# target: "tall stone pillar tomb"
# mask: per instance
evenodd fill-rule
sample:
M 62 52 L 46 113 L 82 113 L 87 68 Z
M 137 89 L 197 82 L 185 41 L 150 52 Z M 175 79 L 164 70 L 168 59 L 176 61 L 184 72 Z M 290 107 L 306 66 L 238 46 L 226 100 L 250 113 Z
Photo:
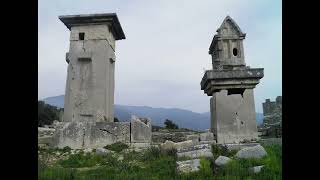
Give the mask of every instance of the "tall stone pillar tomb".
M 217 33 L 213 38 L 212 42 L 209 48 L 209 53 L 212 57 L 212 70 L 206 71 L 200 84 L 204 93 L 211 97 L 210 101 L 211 121 L 211 130 L 214 134 L 214 136 L 218 143 L 238 143 L 245 140 L 253 140 L 258 138 L 257 130 L 255 109 L 254 96 L 253 90 L 264 75 L 263 68 L 252 68 L 246 66 L 244 52 L 243 41 L 246 35 L 239 27 L 231 17 L 227 16 L 220 27 L 218 28 Z
M 114 108 L 115 64 L 116 60 L 115 53 L 115 41 L 118 40 L 125 39 L 125 36 L 118 19 L 116 13 L 107 13 L 105 14 L 73 15 L 59 16 L 59 18 L 66 26 L 70 31 L 70 43 L 69 52 L 66 53 L 66 60 L 68 64 L 68 69 L 65 94 L 64 115 L 63 119 L 67 122 L 79 121 L 83 121 L 87 122 L 91 121 L 98 122 L 114 122 Z

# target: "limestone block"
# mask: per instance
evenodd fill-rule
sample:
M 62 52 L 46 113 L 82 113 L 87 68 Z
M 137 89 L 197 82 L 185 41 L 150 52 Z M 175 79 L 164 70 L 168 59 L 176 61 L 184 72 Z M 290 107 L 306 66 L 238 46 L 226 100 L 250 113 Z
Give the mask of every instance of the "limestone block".
M 259 173 L 262 169 L 264 166 L 263 165 L 261 166 L 256 166 L 249 169 L 251 171 L 254 173 Z
M 212 155 L 211 149 L 199 149 L 201 150 L 197 150 L 184 152 L 177 153 L 177 156 L 180 157 L 184 157 L 197 158 L 204 157 L 209 158 L 213 158 L 213 153 Z
M 245 158 L 243 159 L 255 158 L 259 159 L 267 155 L 267 153 L 264 148 L 260 145 L 256 145 L 258 146 L 244 148 L 237 152 L 235 156 L 238 158 Z
M 214 115 L 211 118 L 212 129 L 217 139 L 217 143 L 221 144 L 228 143 L 239 143 L 246 140 L 248 141 L 256 139 L 258 136 L 257 131 L 255 110 L 254 103 L 253 90 L 247 89 L 243 92 L 243 96 L 240 94 L 228 94 L 228 90 L 223 90 L 220 92 L 216 92 L 211 99 L 211 113 Z
M 191 146 L 181 147 L 177 149 L 177 152 L 183 152 L 192 151 L 204 149 L 208 149 L 211 150 L 211 145 L 209 144 L 198 144 L 200 145 L 195 145 Z
M 54 128 L 50 128 L 38 127 L 38 137 L 48 136 L 52 136 L 54 134 L 55 130 Z
M 102 156 L 104 156 L 112 152 L 112 151 L 109 150 L 104 148 L 97 148 L 96 150 L 96 154 Z
M 198 143 L 200 138 L 199 135 L 195 134 L 193 135 L 187 135 L 187 140 L 191 140 L 196 143 L 197 141 Z
M 217 144 L 216 141 L 217 140 L 213 140 L 209 141 L 200 141 L 199 144 Z
M 152 132 L 151 119 L 147 118 L 139 118 L 135 116 L 132 116 L 131 119 L 131 142 L 138 143 L 147 143 L 147 142 L 151 143 L 152 136 Z
M 223 166 L 227 164 L 231 159 L 227 157 L 223 156 L 219 156 L 215 161 L 215 164 L 218 166 Z
M 79 149 L 83 148 L 84 142 L 85 129 L 90 129 L 86 127 L 90 124 L 82 122 L 78 122 L 72 121 L 74 122 L 69 122 L 64 124 L 64 125 L 61 129 L 57 129 L 54 135 L 53 134 L 53 139 L 52 146 L 55 147 L 64 148 L 62 147 L 68 146 L 73 149 Z
M 73 122 L 68 122 L 64 124 L 64 126 L 56 130 L 55 134 L 53 136 L 53 140 L 51 146 L 56 147 L 62 148 L 68 146 L 73 149 L 96 148 L 103 147 L 109 144 L 112 144 L 119 141 L 125 143 L 130 143 L 130 122 L 93 122 L 71 121 Z
M 214 136 L 213 133 L 209 132 L 205 132 L 207 133 L 201 133 L 200 136 L 200 141 L 213 141 L 214 140 Z
M 161 148 L 166 149 L 175 149 L 176 147 L 175 148 L 175 143 L 171 141 L 166 140 L 165 142 L 160 145 Z
M 43 144 L 50 145 L 52 141 L 52 136 L 41 136 L 43 137 L 38 137 L 38 144 L 42 144 L 45 145 Z
M 195 145 L 195 143 L 191 140 L 186 140 L 188 141 L 179 142 L 175 143 L 175 148 L 178 149 L 191 147 Z
M 200 159 L 192 159 L 194 160 L 179 161 L 175 162 L 177 163 L 177 168 L 180 173 L 186 173 L 198 171 L 200 167 Z
M 261 144 L 257 143 L 251 143 L 241 144 L 237 144 L 231 143 L 233 144 L 225 144 L 221 145 L 224 146 L 227 150 L 231 151 L 232 150 L 237 150 L 237 151 L 242 149 L 244 148 L 256 146 Z
M 90 138 L 86 141 L 88 142 L 87 146 L 92 148 L 103 147 L 109 144 L 114 144 L 112 143 L 118 142 L 129 143 L 130 141 L 130 123 L 128 122 L 96 122 L 94 126 L 92 126 L 91 130 L 90 134 L 91 132 Z

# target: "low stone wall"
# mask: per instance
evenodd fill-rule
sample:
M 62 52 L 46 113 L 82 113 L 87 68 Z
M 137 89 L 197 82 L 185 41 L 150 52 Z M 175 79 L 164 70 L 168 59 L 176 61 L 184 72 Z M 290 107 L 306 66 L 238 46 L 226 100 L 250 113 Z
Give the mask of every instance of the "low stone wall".
M 167 140 L 175 142 L 179 142 L 186 141 L 188 135 L 194 135 L 198 133 L 194 132 L 152 132 L 152 142 L 155 143 L 163 143 Z
M 274 145 L 274 144 L 278 145 L 282 145 L 282 138 L 267 138 L 265 139 L 260 139 L 260 143 L 266 145 Z
M 138 118 L 133 115 L 131 122 L 87 122 L 79 121 L 67 122 L 57 128 L 55 132 L 52 137 L 52 141 L 50 145 L 53 147 L 57 147 L 62 148 L 68 146 L 73 149 L 95 148 L 99 148 L 116 142 L 131 143 L 144 143 L 151 144 L 151 119 Z
M 50 128 L 38 127 L 38 137 L 51 136 L 54 134 L 55 130 L 54 128 Z
M 53 137 L 52 146 L 62 148 L 69 145 L 72 149 L 93 148 L 98 148 L 110 144 L 117 142 L 130 143 L 130 123 L 128 122 L 84 122 L 74 121 L 72 122 L 65 123 L 63 127 L 57 130 Z

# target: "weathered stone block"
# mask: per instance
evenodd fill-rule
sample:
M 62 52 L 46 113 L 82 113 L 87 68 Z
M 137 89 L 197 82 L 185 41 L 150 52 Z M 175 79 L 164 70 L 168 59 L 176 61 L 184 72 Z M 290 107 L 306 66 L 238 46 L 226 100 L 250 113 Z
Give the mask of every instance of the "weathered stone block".
M 246 89 L 243 93 L 243 95 L 239 94 L 232 94 L 228 95 L 228 91 L 224 90 L 214 93 L 211 99 L 211 110 L 212 114 L 211 119 L 212 131 L 216 136 L 217 143 L 221 144 L 228 143 L 239 143 L 242 141 L 246 140 L 250 141 L 258 138 L 255 109 L 254 104 L 253 89 Z
M 179 142 L 175 143 L 176 150 L 177 149 L 186 148 L 194 146 L 196 144 L 191 140 L 186 140 L 188 141 Z
M 201 133 L 200 136 L 200 141 L 210 141 L 214 140 L 214 136 L 212 132 L 208 132 L 204 133 Z
M 160 145 L 161 148 L 166 149 L 175 149 L 176 147 L 175 148 L 175 143 L 171 141 L 166 140 L 165 142 Z
M 245 144 L 225 144 L 221 145 L 224 146 L 227 150 L 231 151 L 232 150 L 240 150 L 244 148 L 258 146 L 256 145 L 261 145 L 258 143 L 247 143 Z
M 55 135 L 54 133 L 53 138 L 52 147 L 58 147 L 62 148 L 68 146 L 73 149 L 96 148 L 103 147 L 109 144 L 112 144 L 119 141 L 125 143 L 130 143 L 130 122 L 88 122 L 74 121 L 72 122 L 65 123 L 63 127 L 56 130 Z
M 48 136 L 52 136 L 54 134 L 55 130 L 54 128 L 48 128 L 38 127 L 38 137 Z
M 131 121 L 131 142 L 134 143 L 147 143 L 147 142 L 151 143 L 152 133 L 151 119 L 147 118 L 137 118 L 136 116 L 132 116 Z
M 209 158 L 213 158 L 213 153 L 212 155 L 211 149 L 201 149 L 199 150 L 189 151 L 177 153 L 177 156 L 180 157 L 184 157 L 197 158 L 204 157 Z
M 209 144 L 198 144 L 200 145 L 187 146 L 178 148 L 178 150 L 177 148 L 178 152 L 183 152 L 192 151 L 204 149 L 211 149 L 211 145 Z
M 215 164 L 218 166 L 222 166 L 226 165 L 230 160 L 231 162 L 231 159 L 227 157 L 223 156 L 220 156 L 215 160 Z
M 263 165 L 261 166 L 256 166 L 249 169 L 251 172 L 255 173 L 259 173 L 262 169 L 264 166 Z
M 112 151 L 109 150 L 104 148 L 97 148 L 96 150 L 96 154 L 102 156 L 104 156 L 112 152 Z
M 258 146 L 244 148 L 237 152 L 235 156 L 238 158 L 245 158 L 243 159 L 255 158 L 259 159 L 267 155 L 267 153 L 264 148 L 260 145 L 256 145 Z
M 196 143 L 199 142 L 200 137 L 199 136 L 198 134 L 193 134 L 195 135 L 187 135 L 187 140 L 191 140 Z
M 200 166 L 200 159 L 192 159 L 194 160 L 179 161 L 175 162 L 177 163 L 177 168 L 179 172 L 184 173 L 194 172 L 199 170 Z

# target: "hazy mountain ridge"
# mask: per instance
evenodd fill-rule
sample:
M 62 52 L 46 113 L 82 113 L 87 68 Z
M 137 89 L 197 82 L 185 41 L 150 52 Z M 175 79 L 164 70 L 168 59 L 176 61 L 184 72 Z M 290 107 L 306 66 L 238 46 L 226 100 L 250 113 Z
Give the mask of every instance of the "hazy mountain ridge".
M 136 115 L 142 117 L 150 117 L 152 120 L 152 124 L 160 126 L 163 126 L 165 119 L 169 119 L 174 121 L 179 127 L 183 128 L 187 128 L 197 130 L 204 130 L 210 128 L 210 112 L 202 113 L 198 113 L 187 110 L 175 108 L 156 108 L 145 106 L 135 106 L 119 105 L 115 105 L 114 112 L 116 117 L 121 121 L 129 121 L 132 115 Z M 59 107 L 63 108 L 64 100 L 64 94 L 59 96 L 49 97 L 42 100 L 46 102 L 45 103 Z M 262 113 L 257 113 L 257 122 L 259 125 L 262 121 L 263 116 Z

